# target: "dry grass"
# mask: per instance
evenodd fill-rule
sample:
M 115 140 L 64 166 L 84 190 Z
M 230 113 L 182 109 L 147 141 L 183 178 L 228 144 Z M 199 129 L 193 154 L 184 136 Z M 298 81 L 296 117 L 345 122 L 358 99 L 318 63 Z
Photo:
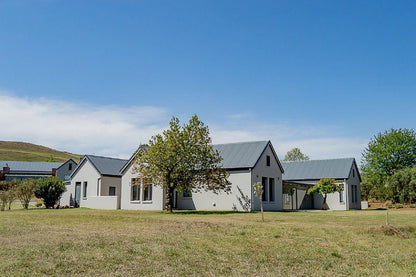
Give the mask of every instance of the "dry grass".
M 262 276 L 288 275 L 295 276 L 326 276 L 365 275 L 416 276 L 416 213 L 408 211 L 389 211 L 390 224 L 406 236 L 397 235 L 380 227 L 385 219 L 385 211 L 362 211 L 307 213 L 266 213 L 266 222 L 261 222 L 260 214 L 232 213 L 209 213 L 179 212 L 171 215 L 161 212 L 127 211 L 103 211 L 83 209 L 57 210 L 17 210 L 0 213 L 0 275 L 54 275 L 77 276 L 93 275 L 98 276 L 239 276 L 243 275 Z

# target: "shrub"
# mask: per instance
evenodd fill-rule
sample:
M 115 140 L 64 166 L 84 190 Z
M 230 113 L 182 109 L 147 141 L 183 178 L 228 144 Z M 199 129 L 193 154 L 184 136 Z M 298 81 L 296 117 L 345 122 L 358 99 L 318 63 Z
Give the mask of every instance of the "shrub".
M 38 181 L 34 179 L 28 179 L 19 183 L 16 187 L 16 197 L 21 201 L 22 205 L 25 209 L 28 209 L 29 203 L 32 198 L 33 198 L 34 194 L 34 189 Z
M 1 204 L 0 202 L 1 211 L 4 211 L 6 207 L 7 205 L 9 210 L 11 209 L 11 204 L 16 198 L 16 186 L 17 186 L 19 182 L 17 181 L 1 181 L 0 184 L 0 198 Z
M 40 207 L 44 204 L 40 201 L 37 201 L 35 205 L 36 207 Z
M 412 208 L 416 208 L 416 204 L 410 204 L 410 206 L 408 207 Z
M 53 207 L 60 198 L 62 194 L 66 189 L 64 184 L 59 178 L 55 177 L 49 177 L 39 181 L 35 189 L 35 196 L 42 199 L 46 208 L 50 208 Z

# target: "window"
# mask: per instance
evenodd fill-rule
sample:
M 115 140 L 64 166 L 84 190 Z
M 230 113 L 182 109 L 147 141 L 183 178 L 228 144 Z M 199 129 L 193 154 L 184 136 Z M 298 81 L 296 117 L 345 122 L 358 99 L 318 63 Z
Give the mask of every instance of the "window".
M 355 185 L 350 186 L 352 187 L 352 201 L 353 203 L 357 203 L 358 201 L 358 187 L 359 186 Z
M 140 184 L 138 184 L 135 178 L 132 178 L 131 181 L 131 201 L 139 201 L 140 199 Z
M 83 189 L 84 187 L 83 193 L 83 197 L 86 198 L 87 198 L 87 187 L 88 183 L 86 182 L 84 182 L 84 186 Z
M 183 197 L 192 197 L 192 192 L 183 192 Z
M 153 185 L 152 184 L 148 184 L 146 185 L 145 185 L 143 193 L 144 193 L 143 199 L 144 201 L 148 201 L 152 200 L 152 189 Z
M 339 191 L 339 199 L 340 203 L 343 203 L 344 201 L 344 191 Z M 343 187 L 342 183 L 340 186 Z
M 274 178 L 269 178 L 269 200 L 270 202 L 274 202 L 275 200 L 275 182 Z
M 352 169 L 352 174 L 354 178 L 355 176 L 355 171 L 356 170 Z
M 68 168 L 69 171 L 73 170 L 72 169 L 72 163 L 69 163 Z
M 269 166 L 270 166 L 270 157 L 268 154 L 266 157 L 266 165 Z
M 267 201 L 266 191 L 267 181 L 267 177 L 262 177 L 262 187 L 263 191 L 262 196 L 262 201 Z
M 109 196 L 115 196 L 116 194 L 116 187 L 112 186 L 110 186 L 109 189 Z

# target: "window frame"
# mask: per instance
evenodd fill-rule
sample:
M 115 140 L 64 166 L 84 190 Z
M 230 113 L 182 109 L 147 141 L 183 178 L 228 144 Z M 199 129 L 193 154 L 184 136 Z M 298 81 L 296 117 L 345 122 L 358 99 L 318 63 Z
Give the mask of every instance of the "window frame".
M 274 202 L 276 201 L 275 192 L 275 179 L 273 178 L 268 178 L 268 189 L 269 187 L 268 194 L 268 198 L 269 202 Z
M 83 190 L 82 194 L 84 199 L 87 199 L 88 186 L 88 182 L 86 181 L 84 181 L 83 184 Z
M 271 159 L 270 155 L 266 155 L 266 166 L 270 167 L 271 165 Z

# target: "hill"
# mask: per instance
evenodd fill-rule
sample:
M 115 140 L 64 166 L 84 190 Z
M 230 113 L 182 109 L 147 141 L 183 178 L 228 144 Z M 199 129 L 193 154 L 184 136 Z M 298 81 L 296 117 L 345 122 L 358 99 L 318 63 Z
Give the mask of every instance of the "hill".
M 0 141 L 0 160 L 5 160 L 28 161 L 44 161 L 48 159 L 52 156 L 58 162 L 63 162 L 71 158 L 78 162 L 81 155 L 74 154 L 66 152 L 56 150 L 43 146 L 22 142 L 4 141 Z

